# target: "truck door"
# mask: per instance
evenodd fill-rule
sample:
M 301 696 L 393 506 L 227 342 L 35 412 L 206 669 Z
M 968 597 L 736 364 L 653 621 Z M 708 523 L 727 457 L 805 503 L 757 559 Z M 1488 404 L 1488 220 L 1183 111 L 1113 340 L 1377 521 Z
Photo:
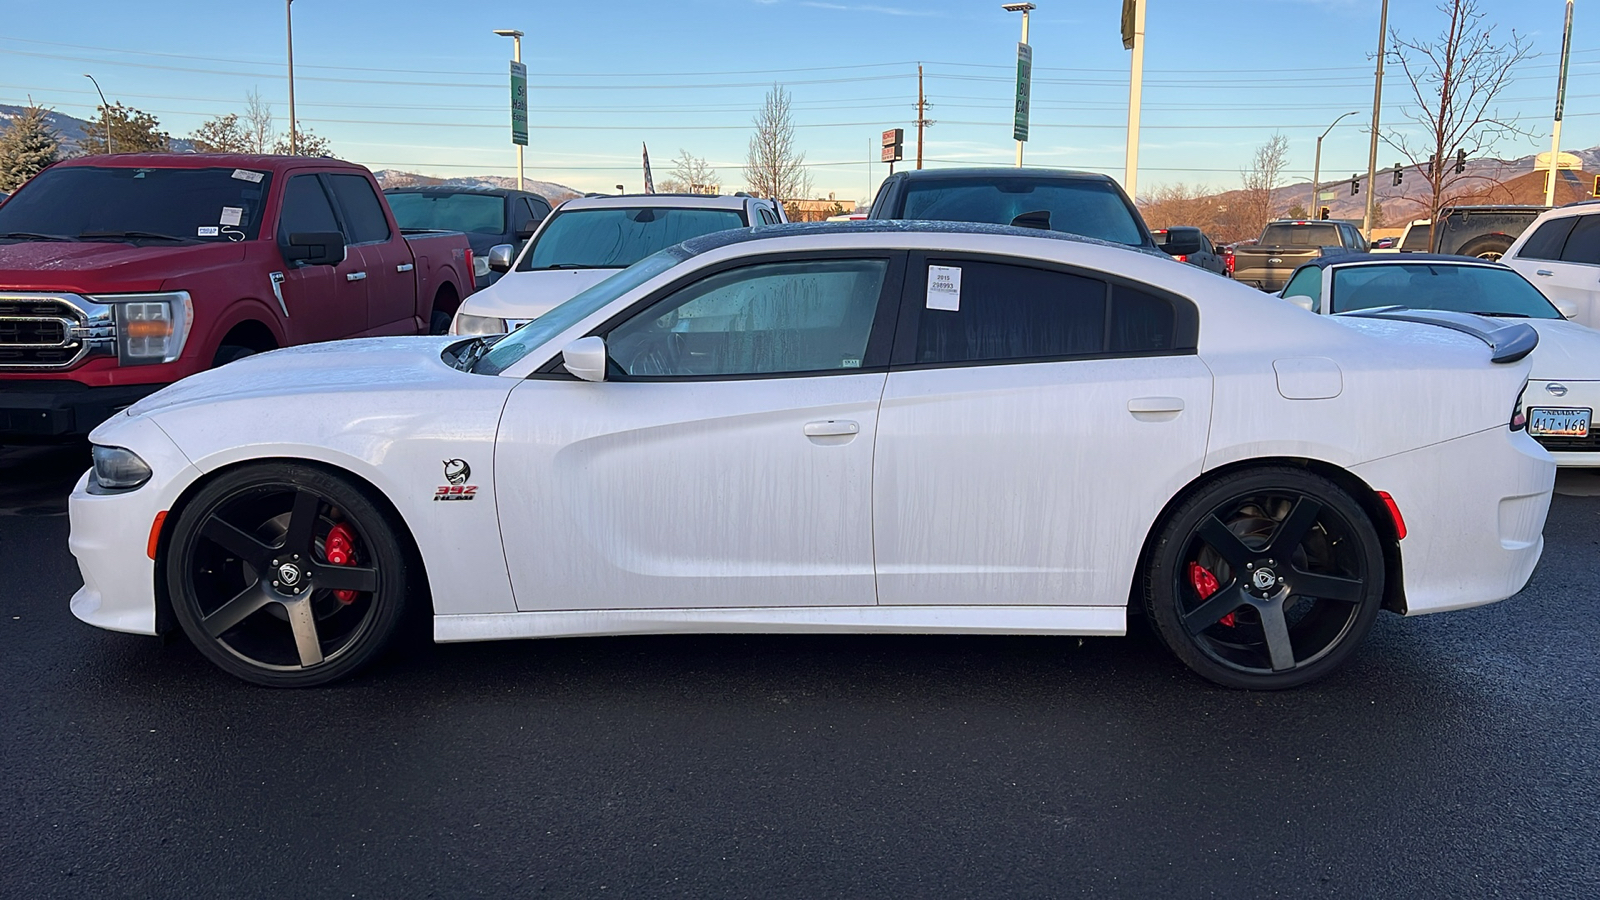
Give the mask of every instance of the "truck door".
M 366 330 L 373 335 L 417 334 L 416 274 L 411 250 L 398 230 L 391 227 L 385 208 L 368 178 L 360 174 L 333 173 L 325 176 L 338 203 L 348 245 L 352 253 L 359 253 L 362 259 L 366 294 Z
M 286 319 L 283 325 L 290 344 L 296 344 L 358 336 L 367 329 L 366 290 L 360 279 L 349 280 L 349 275 L 362 271 L 360 251 L 347 250 L 345 261 L 336 266 L 310 266 L 287 262 L 283 271 L 284 282 L 280 287 Z M 308 232 L 341 232 L 340 224 L 320 176 L 313 174 L 300 174 L 287 179 L 280 208 L 277 237 L 280 247 L 286 247 L 289 234 Z

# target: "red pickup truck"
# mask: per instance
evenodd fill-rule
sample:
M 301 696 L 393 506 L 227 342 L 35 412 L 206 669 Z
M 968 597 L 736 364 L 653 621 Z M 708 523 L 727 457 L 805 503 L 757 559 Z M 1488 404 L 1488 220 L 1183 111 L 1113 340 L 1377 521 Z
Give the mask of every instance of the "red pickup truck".
M 104 419 L 164 385 L 239 357 L 290 345 L 362 336 L 442 333 L 462 299 L 473 290 L 473 261 L 466 236 L 452 232 L 402 235 L 371 173 L 359 166 L 327 158 L 192 154 L 127 154 L 78 158 L 49 167 L 21 188 L 0 209 L 0 443 L 59 439 L 85 434 Z

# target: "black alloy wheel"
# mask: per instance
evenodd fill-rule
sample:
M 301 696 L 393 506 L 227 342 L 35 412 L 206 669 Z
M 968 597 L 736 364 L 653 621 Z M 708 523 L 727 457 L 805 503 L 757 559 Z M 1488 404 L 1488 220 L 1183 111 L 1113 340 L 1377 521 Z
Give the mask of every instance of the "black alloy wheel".
M 409 578 L 407 559 L 388 516 L 361 489 L 341 476 L 308 466 L 273 462 L 231 470 L 205 486 L 186 506 L 174 528 L 166 558 L 166 578 L 176 617 L 195 646 L 221 668 L 252 683 L 282 687 L 322 685 L 353 673 L 384 651 L 402 618 Z
M 1203 677 L 1230 688 L 1274 690 L 1298 686 L 1324 676 L 1345 662 L 1368 633 L 1382 603 L 1385 569 L 1380 540 L 1365 511 L 1335 483 L 1307 470 L 1285 466 L 1249 470 L 1226 475 L 1199 490 L 1171 515 L 1151 553 L 1144 580 L 1145 608 L 1155 631 L 1180 660 Z

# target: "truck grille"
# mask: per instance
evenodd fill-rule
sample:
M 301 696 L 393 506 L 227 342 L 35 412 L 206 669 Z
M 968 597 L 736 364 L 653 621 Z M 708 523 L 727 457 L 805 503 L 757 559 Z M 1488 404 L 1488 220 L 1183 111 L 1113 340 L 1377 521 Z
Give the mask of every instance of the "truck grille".
M 77 334 L 77 326 L 86 324 L 85 314 L 57 297 L 0 296 L 0 367 L 39 368 L 56 368 L 70 366 L 84 354 L 85 346 Z

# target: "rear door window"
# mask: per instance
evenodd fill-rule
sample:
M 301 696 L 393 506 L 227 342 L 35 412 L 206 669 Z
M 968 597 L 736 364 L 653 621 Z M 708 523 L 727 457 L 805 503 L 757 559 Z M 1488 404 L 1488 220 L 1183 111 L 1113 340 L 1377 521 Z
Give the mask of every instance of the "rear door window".
M 1566 216 L 1547 221 L 1538 228 L 1518 252 L 1517 258 L 1538 259 L 1555 261 L 1562 259 L 1562 254 L 1570 236 L 1578 222 L 1579 216 Z
M 345 219 L 347 227 L 347 241 L 352 244 L 379 243 L 390 239 L 390 229 L 382 205 L 369 181 L 363 176 L 348 174 L 333 174 L 328 177 Z
M 1096 354 L 1104 350 L 1109 286 L 1098 279 L 1017 265 L 961 260 L 929 260 L 923 285 L 926 302 L 918 324 L 915 361 L 921 364 L 1062 359 Z
M 1595 265 L 1600 263 L 1600 215 L 1585 215 L 1578 218 L 1577 224 L 1573 228 L 1564 246 L 1561 257 L 1562 261 Z

